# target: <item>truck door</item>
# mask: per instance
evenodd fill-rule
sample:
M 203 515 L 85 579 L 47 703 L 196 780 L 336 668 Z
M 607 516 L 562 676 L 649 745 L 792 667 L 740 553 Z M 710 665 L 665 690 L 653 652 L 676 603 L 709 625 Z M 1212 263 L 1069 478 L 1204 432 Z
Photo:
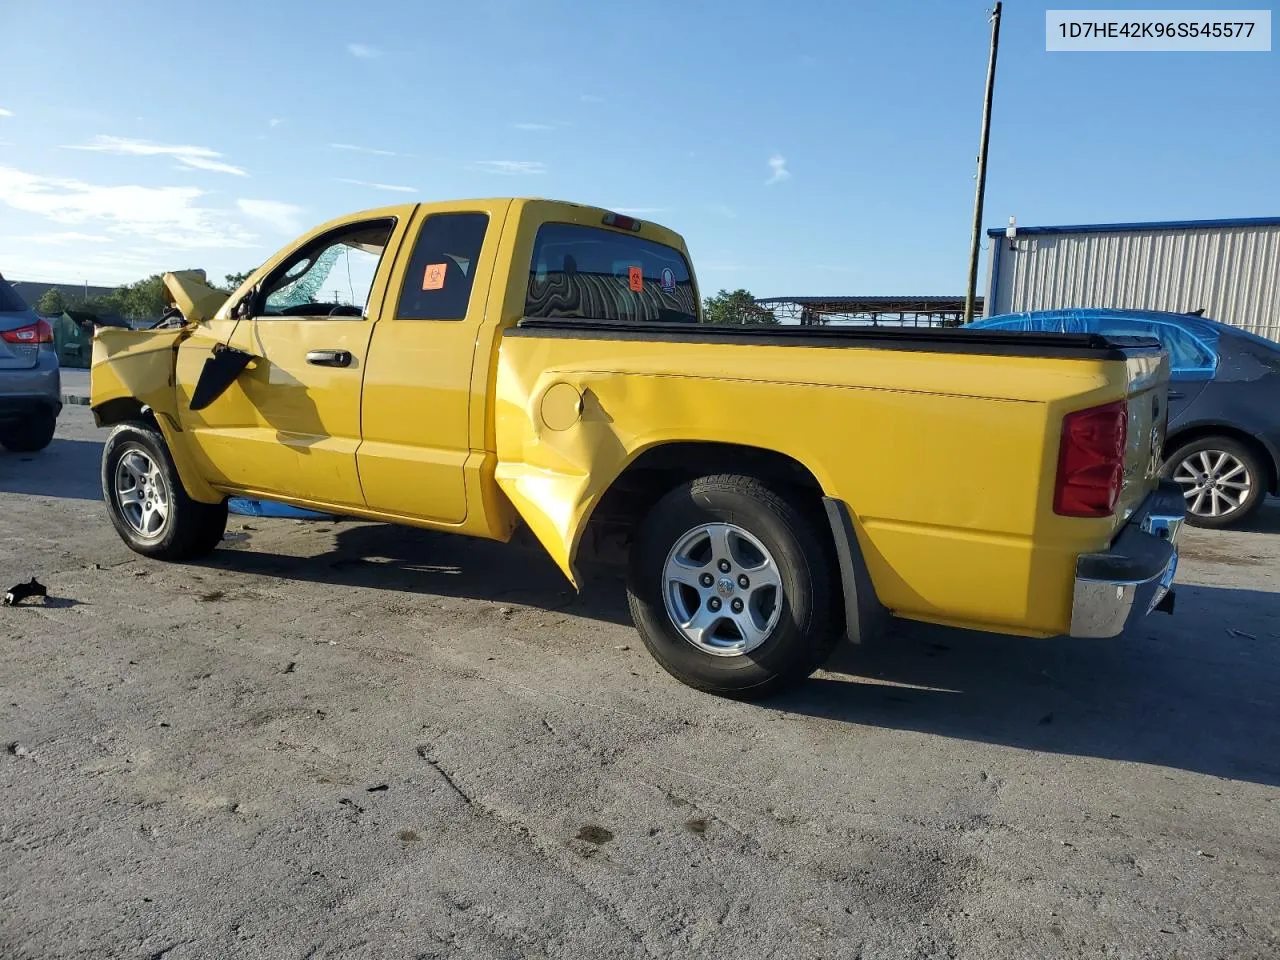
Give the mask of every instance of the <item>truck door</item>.
M 490 348 L 488 339 L 478 344 L 508 201 L 422 205 L 416 214 L 392 276 L 386 311 L 374 328 L 363 388 L 362 441 L 356 458 L 366 504 L 378 512 L 442 526 L 458 526 L 468 518 L 468 487 L 479 485 L 484 457 Z
M 180 346 L 177 371 L 182 421 L 208 468 L 210 481 L 223 489 L 281 496 L 335 506 L 364 506 L 356 466 L 356 450 L 360 441 L 360 393 L 371 334 L 386 290 L 396 249 L 415 208 L 411 205 L 317 230 L 279 259 L 241 303 L 231 305 L 227 315 L 208 324 L 207 336 L 193 337 Z M 212 345 L 221 338 L 254 358 L 225 392 L 201 411 L 190 411 L 190 398 Z

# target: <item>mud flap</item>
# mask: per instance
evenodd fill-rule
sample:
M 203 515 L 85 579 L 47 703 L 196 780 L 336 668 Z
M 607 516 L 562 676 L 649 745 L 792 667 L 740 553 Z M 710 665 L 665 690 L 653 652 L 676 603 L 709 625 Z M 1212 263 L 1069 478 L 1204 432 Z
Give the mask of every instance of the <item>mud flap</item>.
M 219 398 L 255 356 L 224 344 L 217 344 L 213 349 L 212 356 L 206 359 L 201 373 L 191 397 L 190 409 L 194 411 L 204 409 Z

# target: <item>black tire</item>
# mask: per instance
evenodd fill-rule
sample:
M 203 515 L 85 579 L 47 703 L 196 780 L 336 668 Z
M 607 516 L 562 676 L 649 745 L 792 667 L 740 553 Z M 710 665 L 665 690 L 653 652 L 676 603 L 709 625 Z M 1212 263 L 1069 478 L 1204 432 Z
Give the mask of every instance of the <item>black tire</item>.
M 1253 447 L 1236 439 L 1225 436 L 1210 436 L 1195 440 L 1178 448 L 1166 458 L 1162 471 L 1164 478 L 1177 480 L 1179 475 L 1187 475 L 1178 468 L 1190 458 L 1201 453 L 1208 453 L 1211 465 L 1216 459 L 1216 454 L 1224 453 L 1236 459 L 1244 468 L 1249 479 L 1250 488 L 1241 501 L 1239 507 L 1218 517 L 1193 513 L 1196 497 L 1188 496 L 1186 521 L 1189 525 L 1213 529 L 1221 529 L 1239 525 L 1247 520 L 1265 501 L 1270 476 L 1265 463 Z M 1200 465 L 1197 457 L 1196 468 Z M 1233 496 L 1237 490 L 1231 490 Z
M 42 411 L 31 415 L 28 419 L 5 426 L 0 433 L 0 445 L 13 452 L 20 453 L 36 452 L 45 449 L 52 441 L 56 428 L 56 415 L 51 411 Z
M 732 475 L 701 477 L 664 495 L 639 525 L 631 550 L 627 587 L 631 616 L 649 652 L 667 672 L 690 687 L 720 695 L 747 700 L 769 695 L 807 677 L 826 660 L 839 636 L 831 620 L 834 608 L 832 551 L 805 512 L 796 509 L 756 478 Z M 778 571 L 782 596 L 775 626 L 760 645 L 749 652 L 726 656 L 705 652 L 684 636 L 666 607 L 666 561 L 678 543 L 701 524 L 731 523 L 757 539 L 771 554 Z
M 157 559 L 175 561 L 196 559 L 212 552 L 221 540 L 225 531 L 228 513 L 226 500 L 216 504 L 206 504 L 191 499 L 184 489 L 162 434 L 155 426 L 142 422 L 126 422 L 115 427 L 104 446 L 101 468 L 102 489 L 112 524 L 126 544 L 137 553 Z M 143 536 L 123 512 L 116 481 L 117 468 L 124 457 L 132 451 L 140 451 L 158 468 L 168 507 L 167 515 L 163 523 L 151 536 Z

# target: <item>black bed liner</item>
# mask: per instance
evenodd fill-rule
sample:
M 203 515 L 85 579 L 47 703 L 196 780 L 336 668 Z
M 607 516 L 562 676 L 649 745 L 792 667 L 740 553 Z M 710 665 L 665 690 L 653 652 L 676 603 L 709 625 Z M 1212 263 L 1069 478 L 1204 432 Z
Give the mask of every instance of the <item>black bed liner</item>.
M 526 318 L 504 333 L 508 337 L 549 337 L 575 339 L 641 341 L 667 341 L 685 343 L 725 343 L 739 345 L 834 347 L 859 347 L 907 351 L 1099 360 L 1125 360 L 1136 354 L 1159 351 L 1160 345 L 1155 338 L 1066 333 L 1019 332 L 957 328 L 923 328 L 775 326 L 771 327 L 704 324 L 565 319 Z

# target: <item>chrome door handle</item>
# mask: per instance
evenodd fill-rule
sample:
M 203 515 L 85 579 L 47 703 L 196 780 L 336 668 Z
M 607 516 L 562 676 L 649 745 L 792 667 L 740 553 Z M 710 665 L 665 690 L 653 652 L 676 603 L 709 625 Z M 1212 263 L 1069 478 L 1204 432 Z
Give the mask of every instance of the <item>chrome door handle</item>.
M 351 352 L 344 350 L 312 350 L 307 353 L 306 360 L 309 364 L 336 367 L 347 367 L 351 365 L 353 358 Z

